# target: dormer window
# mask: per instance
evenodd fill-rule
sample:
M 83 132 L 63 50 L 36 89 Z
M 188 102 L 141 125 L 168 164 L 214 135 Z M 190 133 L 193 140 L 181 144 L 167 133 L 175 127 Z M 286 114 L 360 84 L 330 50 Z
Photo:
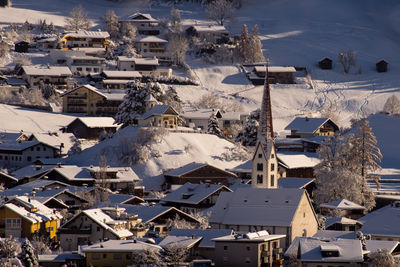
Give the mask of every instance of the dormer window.
M 322 257 L 339 257 L 340 253 L 339 252 L 339 247 L 335 245 L 329 244 L 322 244 L 324 245 L 320 245 L 320 248 Z
M 258 155 L 258 158 L 262 158 L 262 154 L 260 152 Z

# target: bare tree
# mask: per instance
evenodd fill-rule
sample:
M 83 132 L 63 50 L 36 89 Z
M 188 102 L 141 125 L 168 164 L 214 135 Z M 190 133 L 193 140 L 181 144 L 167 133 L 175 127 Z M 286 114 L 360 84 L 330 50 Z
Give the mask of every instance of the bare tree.
M 356 60 L 356 56 L 354 52 L 351 50 L 347 50 L 349 51 L 340 51 L 338 57 L 339 61 L 343 67 L 344 71 L 344 73 L 348 74 L 350 70 L 351 67 L 355 66 Z
M 172 38 L 170 39 L 168 44 L 167 51 L 170 53 L 172 61 L 174 62 L 174 64 L 180 65 L 184 63 L 185 61 L 186 52 L 188 48 L 188 42 L 185 36 L 181 34 L 173 34 Z
M 177 245 L 170 245 L 172 246 L 167 246 L 163 248 L 164 250 L 164 261 L 169 264 L 174 266 L 177 265 L 178 265 L 186 260 L 189 254 L 189 252 L 185 247 Z
M 123 54 L 128 57 L 140 57 L 140 55 L 136 53 L 138 52 L 136 50 L 129 42 L 125 47 Z
M 395 261 L 394 257 L 392 255 L 389 251 L 388 249 L 378 249 L 378 250 L 369 254 L 369 257 L 371 262 L 371 266 L 374 267 L 379 267 L 383 266 L 388 267 L 393 267 L 398 266 L 399 262 Z
M 21 245 L 20 243 L 15 237 L 11 236 L 7 238 L 1 238 L 0 241 L 0 253 L 3 258 L 11 259 L 17 257 L 17 256 L 21 251 Z
M 2 41 L 0 41 L 0 59 L 2 59 L 8 56 L 9 54 L 9 46 L 6 42 Z
M 396 114 L 400 114 L 400 100 L 394 95 L 393 95 L 389 97 L 385 103 L 383 109 L 384 112 L 386 112 L 391 115 Z
M 137 28 L 131 24 L 127 23 L 123 23 L 121 27 L 121 33 L 122 37 L 125 42 L 130 43 L 136 38 L 137 34 Z
M 172 8 L 171 11 L 171 15 L 170 28 L 172 33 L 178 33 L 182 32 L 182 28 L 181 21 L 180 11 L 178 9 Z
M 226 20 L 229 19 L 233 18 L 234 14 L 234 8 L 230 0 L 215 0 L 207 5 L 205 10 L 207 17 L 217 22 L 218 24 L 223 25 Z
M 66 26 L 68 30 L 76 31 L 81 30 L 89 30 L 92 26 L 92 22 L 89 18 L 87 12 L 83 9 L 82 5 L 78 5 L 73 8 L 69 14 L 69 17 L 65 19 Z
M 119 26 L 118 17 L 115 13 L 114 10 L 108 10 L 105 15 L 104 19 L 105 23 L 105 30 L 109 33 L 112 38 L 117 38 L 119 33 Z
M 144 249 L 146 250 L 135 252 L 133 254 L 133 261 L 134 265 L 131 265 L 127 267 L 142 266 L 163 266 L 165 265 L 162 261 L 160 253 L 157 249 Z

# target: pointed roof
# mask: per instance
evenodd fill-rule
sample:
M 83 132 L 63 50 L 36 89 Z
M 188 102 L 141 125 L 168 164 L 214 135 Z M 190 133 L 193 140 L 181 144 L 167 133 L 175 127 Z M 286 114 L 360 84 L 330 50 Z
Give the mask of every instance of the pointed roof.
M 329 122 L 333 125 L 335 129 L 339 129 L 339 127 L 329 118 L 320 118 L 300 117 L 296 117 L 290 124 L 285 127 L 285 130 L 296 130 L 297 133 L 314 133 L 321 127 L 326 123 Z
M 350 210 L 354 210 L 352 209 L 358 210 L 360 209 L 365 210 L 366 208 L 353 202 L 346 199 L 341 199 L 339 200 L 334 201 L 327 203 L 321 204 L 320 207 L 333 209 Z
M 161 105 L 160 104 L 153 106 L 149 111 L 138 117 L 138 120 L 144 120 L 150 117 L 154 116 L 158 116 L 166 114 L 174 115 L 178 116 L 179 115 L 177 111 L 172 107 L 168 105 Z
M 268 66 L 266 66 L 266 72 L 264 86 L 263 96 L 261 105 L 260 120 L 258 132 L 257 139 L 262 142 L 265 143 L 266 140 L 270 139 L 270 140 L 274 138 L 273 128 L 272 117 L 272 111 L 271 102 L 270 89 L 268 77 Z

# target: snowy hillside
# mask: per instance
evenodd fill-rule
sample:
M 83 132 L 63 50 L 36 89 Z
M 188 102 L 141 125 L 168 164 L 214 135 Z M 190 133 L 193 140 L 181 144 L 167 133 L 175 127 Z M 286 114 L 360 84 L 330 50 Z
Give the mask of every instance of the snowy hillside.
M 161 142 L 152 144 L 151 150 L 154 155 L 143 163 L 134 165 L 133 168 L 139 177 L 143 178 L 143 184 L 150 189 L 158 189 L 163 181 L 162 172 L 168 169 L 180 167 L 188 163 L 195 162 L 208 163 L 222 169 L 232 168 L 244 162 L 245 161 L 237 160 L 226 161 L 221 158 L 221 154 L 228 151 L 234 147 L 233 144 L 214 135 L 193 133 L 172 133 L 165 136 Z M 80 154 L 74 156 L 68 159 L 66 163 L 84 166 L 96 164 L 100 159 L 100 155 L 103 154 L 107 157 L 107 164 L 111 166 L 118 166 L 122 165 L 121 160 L 121 146 L 130 146 L 138 137 L 138 127 L 131 126 L 124 129 L 115 134 L 113 138 L 101 142 L 97 145 L 91 148 L 86 149 Z

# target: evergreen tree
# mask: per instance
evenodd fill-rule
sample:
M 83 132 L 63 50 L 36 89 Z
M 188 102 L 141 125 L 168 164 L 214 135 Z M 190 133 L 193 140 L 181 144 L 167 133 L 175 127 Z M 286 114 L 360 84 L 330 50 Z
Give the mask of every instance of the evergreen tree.
M 164 103 L 172 107 L 179 113 L 183 112 L 182 111 L 182 100 L 181 100 L 173 86 L 169 86 L 169 87 L 165 94 L 163 102 Z
M 250 39 L 248 31 L 248 28 L 246 24 L 243 24 L 240 36 L 239 47 L 239 52 L 240 60 L 243 62 L 249 62 L 249 55 Z
M 265 59 L 263 55 L 261 41 L 259 35 L 259 29 L 257 23 L 252 29 L 252 31 L 250 37 L 250 51 L 251 61 L 254 62 L 263 62 Z
M 247 146 L 255 146 L 257 142 L 257 134 L 259 125 L 260 111 L 258 108 L 257 110 L 253 111 L 248 118 L 242 130 L 238 132 L 238 133 L 235 138 L 235 142 L 240 142 L 242 145 Z
M 218 120 L 214 112 L 209 118 L 208 125 L 208 133 L 220 136 L 222 133 L 221 129 L 220 129 L 218 124 Z
M 25 267 L 34 267 L 39 266 L 38 261 L 34 252 L 34 249 L 32 245 L 28 239 L 26 238 L 25 238 L 21 246 L 22 250 L 20 258 L 23 263 Z
M 128 89 L 123 101 L 119 107 L 114 119 L 116 124 L 122 124 L 126 126 L 128 125 L 135 124 L 137 117 L 145 112 L 145 101 L 144 101 L 148 94 L 146 90 L 138 82 L 134 82 L 130 88 Z

